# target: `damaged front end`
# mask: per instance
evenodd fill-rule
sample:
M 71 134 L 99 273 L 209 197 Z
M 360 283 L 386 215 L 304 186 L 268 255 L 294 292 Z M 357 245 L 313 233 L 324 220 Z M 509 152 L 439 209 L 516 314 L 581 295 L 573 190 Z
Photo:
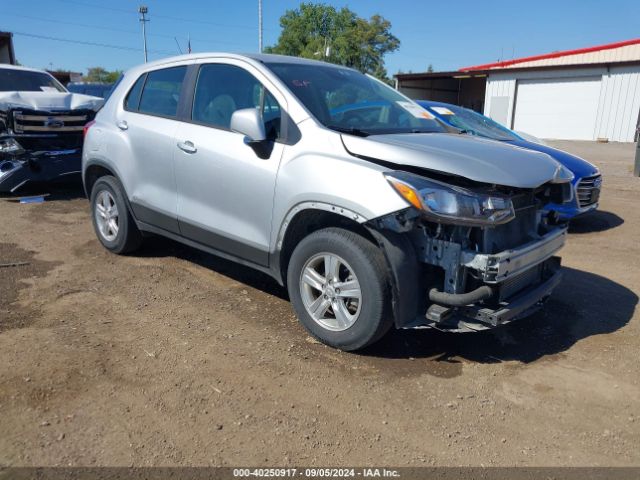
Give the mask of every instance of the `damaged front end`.
M 483 184 L 456 177 L 433 180 L 406 172 L 393 172 L 387 177 L 390 183 L 412 206 L 408 209 L 369 221 L 368 227 L 383 249 L 391 268 L 394 281 L 394 313 L 397 328 L 430 327 L 448 331 L 479 331 L 499 326 L 529 315 L 543 304 L 561 279 L 560 260 L 555 255 L 565 243 L 568 228 L 554 212 L 544 211 L 545 205 L 570 201 L 572 194 L 570 179 L 563 170 L 551 181 L 537 188 L 518 188 Z
M 96 112 L 93 108 L 77 109 L 54 109 L 25 108 L 14 105 L 0 105 L 0 192 L 14 192 L 29 182 L 49 182 L 69 175 L 81 173 L 81 158 L 84 126 L 95 117 Z

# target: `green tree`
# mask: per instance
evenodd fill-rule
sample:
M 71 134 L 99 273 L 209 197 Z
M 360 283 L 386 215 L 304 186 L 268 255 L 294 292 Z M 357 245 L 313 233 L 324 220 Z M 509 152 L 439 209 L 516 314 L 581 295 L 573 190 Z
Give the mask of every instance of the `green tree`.
M 388 80 L 387 72 L 384 65 L 384 55 L 398 49 L 400 45 L 399 39 L 390 33 L 391 23 L 379 15 L 374 15 L 368 20 L 361 18 L 347 7 L 337 10 L 332 6 L 324 4 L 302 3 L 298 9 L 288 10 L 280 19 L 281 33 L 276 44 L 265 49 L 269 53 L 274 53 L 322 60 L 355 68 L 365 73 L 369 73 L 381 79 Z
M 122 73 L 121 70 L 108 71 L 102 67 L 92 67 L 88 69 L 87 74 L 85 77 L 85 81 L 89 82 L 108 83 L 113 83 L 119 78 Z
M 121 70 L 115 70 L 110 72 L 109 72 L 106 78 L 106 83 L 115 83 L 120 77 L 123 73 L 123 71 Z

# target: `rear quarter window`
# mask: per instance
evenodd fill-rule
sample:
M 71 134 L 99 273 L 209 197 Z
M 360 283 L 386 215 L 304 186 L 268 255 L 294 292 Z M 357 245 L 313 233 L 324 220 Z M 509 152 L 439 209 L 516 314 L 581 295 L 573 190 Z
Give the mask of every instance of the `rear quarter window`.
M 139 105 L 141 92 L 146 78 L 146 74 L 144 74 L 136 81 L 134 85 L 126 96 L 124 105 L 126 110 L 137 111 Z

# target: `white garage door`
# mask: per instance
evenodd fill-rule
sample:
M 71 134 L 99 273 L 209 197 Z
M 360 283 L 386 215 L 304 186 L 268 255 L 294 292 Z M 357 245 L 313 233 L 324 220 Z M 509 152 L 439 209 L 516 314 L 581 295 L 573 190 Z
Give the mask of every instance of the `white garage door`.
M 516 104 L 514 118 L 514 130 L 525 132 L 541 138 L 569 139 L 582 140 L 594 140 L 595 126 L 601 82 L 601 77 L 583 77 L 574 79 L 520 80 L 517 85 Z

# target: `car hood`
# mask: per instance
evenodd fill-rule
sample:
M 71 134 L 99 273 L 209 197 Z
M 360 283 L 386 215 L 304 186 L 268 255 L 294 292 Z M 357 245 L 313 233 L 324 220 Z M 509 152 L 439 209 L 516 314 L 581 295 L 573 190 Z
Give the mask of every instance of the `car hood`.
M 547 154 L 573 172 L 576 179 L 594 175 L 599 172 L 597 167 L 585 160 L 581 158 L 563 151 L 544 145 L 523 140 L 519 141 L 509 141 L 510 144 Z
M 395 134 L 360 137 L 343 134 L 342 139 L 346 150 L 354 156 L 375 159 L 394 164 L 421 168 L 467 178 L 478 182 L 522 188 L 535 188 L 554 179 L 560 167 L 558 163 L 547 154 L 526 149 L 515 145 L 459 134 L 429 133 L 431 134 Z
M 39 110 L 64 110 L 87 109 L 98 110 L 105 101 L 100 98 L 86 95 L 63 92 L 24 92 L 14 91 L 12 92 L 0 92 L 0 110 L 20 108 Z

